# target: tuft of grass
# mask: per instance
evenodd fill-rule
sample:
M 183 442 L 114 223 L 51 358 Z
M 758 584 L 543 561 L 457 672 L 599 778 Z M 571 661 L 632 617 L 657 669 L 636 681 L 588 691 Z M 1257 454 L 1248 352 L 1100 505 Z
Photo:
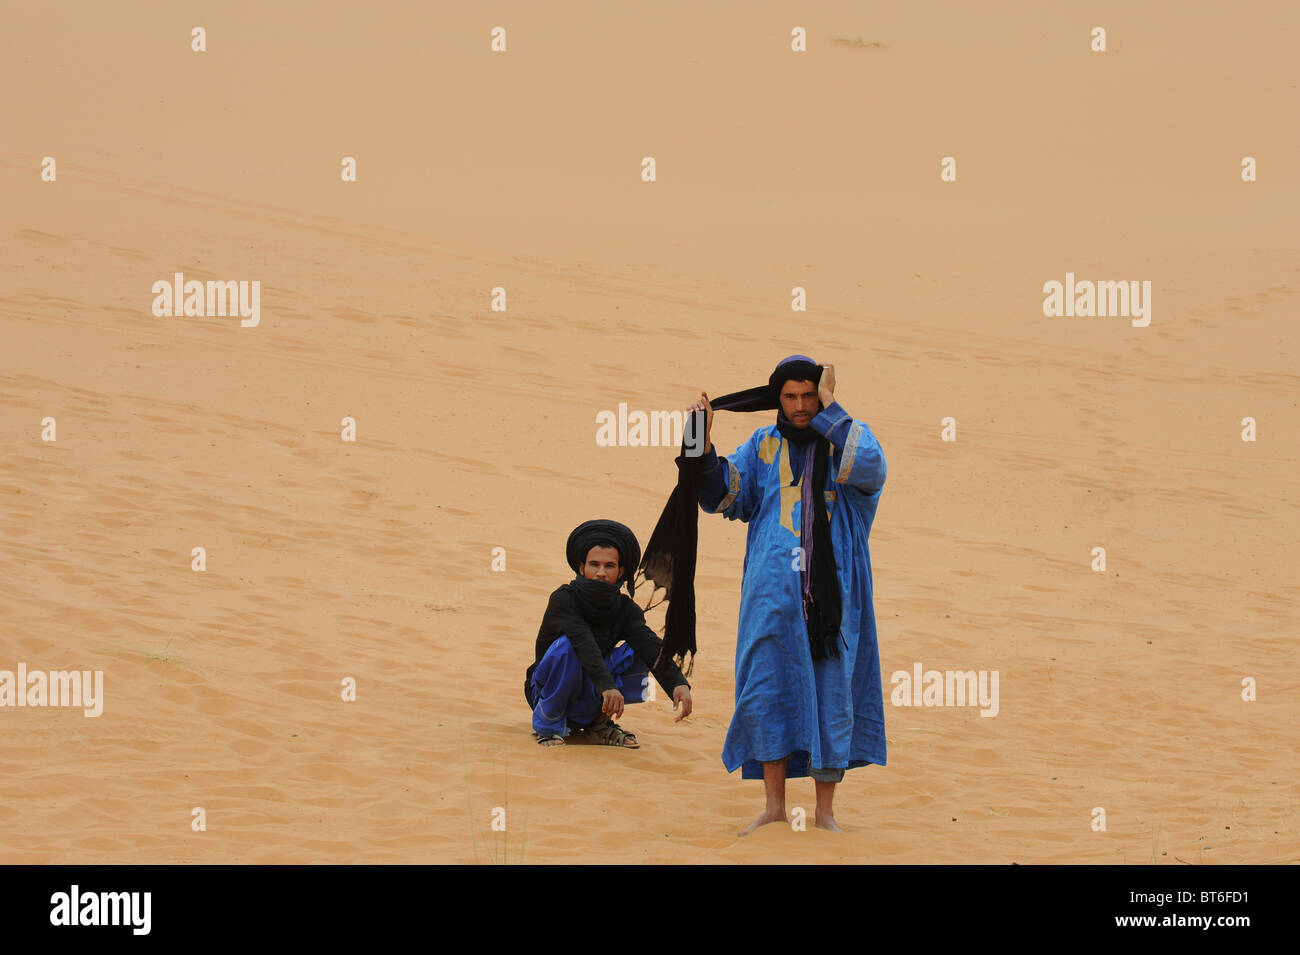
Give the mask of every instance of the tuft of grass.
M 116 644 L 119 648 L 141 655 L 150 660 L 161 662 L 165 664 L 175 662 L 183 664 L 202 673 L 206 676 L 211 676 L 208 671 L 186 657 L 179 649 L 172 651 L 171 646 L 175 636 L 175 627 L 167 642 L 161 650 L 156 651 L 143 647 L 126 644 Z
M 465 777 L 466 792 L 473 853 L 474 864 L 478 865 L 477 844 L 477 834 L 472 807 L 472 799 L 465 742 L 463 726 L 460 730 L 460 739 Z
M 1152 839 L 1151 864 L 1159 864 L 1156 853 L 1158 846 L 1159 835 L 1163 824 L 1163 813 L 1159 821 L 1152 831 Z
M 852 38 L 840 36 L 831 36 L 828 38 L 831 42 L 845 45 L 866 48 L 883 48 L 883 44 L 877 41 L 865 41 L 861 36 Z
M 492 769 L 493 789 L 492 797 L 494 806 L 500 806 L 506 810 L 506 830 L 491 830 L 491 844 L 485 844 L 487 861 L 494 865 L 509 864 L 509 835 L 511 827 L 508 800 L 508 758 L 504 761 L 501 788 L 498 792 L 498 775 L 496 769 L 496 748 L 492 747 L 490 751 Z M 478 865 L 478 824 L 474 815 L 464 729 L 460 727 L 460 739 L 465 779 L 467 804 L 474 864 Z M 515 864 L 522 864 L 526 848 L 528 809 L 525 805 L 519 856 Z

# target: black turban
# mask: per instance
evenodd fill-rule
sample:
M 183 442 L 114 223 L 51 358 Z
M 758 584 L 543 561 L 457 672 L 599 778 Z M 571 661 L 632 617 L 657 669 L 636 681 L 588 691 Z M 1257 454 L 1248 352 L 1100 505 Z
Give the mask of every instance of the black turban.
M 786 381 L 809 381 L 819 385 L 823 368 L 805 356 L 797 355 L 785 359 L 780 362 L 769 378 L 769 387 L 773 401 L 758 408 L 746 408 L 742 410 L 769 410 L 780 408 L 780 396 L 782 387 Z M 733 403 L 726 403 L 727 395 L 718 400 L 726 404 L 725 410 L 738 410 Z M 718 407 L 717 403 L 711 402 L 714 408 Z
M 582 575 L 581 569 L 591 548 L 599 546 L 614 547 L 619 552 L 623 573 L 620 583 L 625 580 L 629 595 L 634 596 L 634 577 L 641 560 L 641 550 L 635 534 L 625 525 L 611 520 L 599 519 L 583 522 L 570 533 L 566 546 L 566 554 L 569 565 L 578 575 Z

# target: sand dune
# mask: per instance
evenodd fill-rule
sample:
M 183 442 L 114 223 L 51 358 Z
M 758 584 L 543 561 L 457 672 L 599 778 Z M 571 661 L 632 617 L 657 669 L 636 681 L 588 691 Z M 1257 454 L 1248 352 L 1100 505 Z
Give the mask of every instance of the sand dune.
M 490 12 L 382 2 L 326 15 L 310 4 L 156 4 L 123 19 L 114 8 L 9 3 L 1 16 L 20 53 L 0 59 L 7 102 L 0 156 L 0 435 L 0 668 L 102 669 L 103 715 L 50 707 L 0 708 L 0 862 L 1294 863 L 1300 860 L 1297 466 L 1300 142 L 1292 55 L 1300 14 L 1273 3 L 1048 9 L 1038 4 L 746 5 L 495 4 Z M 626 713 L 642 749 L 536 746 L 520 688 L 547 595 L 568 577 L 562 545 L 580 520 L 614 516 L 647 537 L 675 479 L 672 447 L 598 447 L 594 419 L 605 408 L 669 409 L 764 381 L 777 358 L 799 351 L 836 364 L 839 401 L 881 438 L 890 471 L 871 539 L 882 670 L 999 670 L 1000 711 L 886 705 L 889 766 L 852 770 L 836 801 L 845 836 L 771 826 L 741 841 L 734 832 L 760 810 L 762 786 L 725 774 L 719 755 L 729 720 L 744 527 L 702 517 L 695 715 L 678 725 L 664 696 Z M 1152 320 L 1043 316 L 1043 284 L 1065 277 L 1152 282 Z M 154 316 L 151 285 L 178 272 L 198 281 L 260 281 L 262 319 Z M 767 416 L 719 415 L 714 441 L 729 452 Z M 812 814 L 812 782 L 798 780 L 790 801 Z M 507 27 L 508 53 L 489 52 L 489 29 Z M 1107 27 L 1108 52 L 1089 51 L 1089 30 Z M 793 26 L 807 27 L 808 53 L 790 52 Z M 1258 159 L 1259 181 L 1241 182 L 1242 156 Z M 792 287 L 808 289 L 808 312 L 791 312 Z M 957 158 L 957 182 L 939 181 L 943 156 Z M 657 182 L 640 181 L 642 156 L 657 158 Z M 193 26 L 207 28 L 207 52 L 189 49 Z M 344 156 L 357 158 L 357 182 L 339 180 Z

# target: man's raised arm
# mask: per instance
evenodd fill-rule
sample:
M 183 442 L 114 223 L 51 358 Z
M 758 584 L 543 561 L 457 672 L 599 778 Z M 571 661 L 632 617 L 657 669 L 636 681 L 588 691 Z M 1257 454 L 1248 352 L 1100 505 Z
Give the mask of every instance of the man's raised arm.
M 847 485 L 871 494 L 881 491 L 886 478 L 886 465 L 883 449 L 865 422 L 855 419 L 834 399 L 833 390 L 835 384 L 833 366 L 823 365 L 825 369 L 819 387 L 819 396 L 824 409 L 812 419 L 809 425 L 841 451 L 840 464 L 832 479 L 837 483 Z
M 705 448 L 701 457 L 698 493 L 700 507 L 708 513 L 721 513 L 729 519 L 748 522 L 754 514 L 756 497 L 751 481 L 747 481 L 747 472 L 752 469 L 752 450 L 749 442 L 741 446 L 731 458 L 719 457 L 711 441 L 711 430 L 714 413 L 706 393 L 701 392 L 701 401 L 695 402 L 686 412 L 687 416 L 702 410 L 706 411 Z M 676 463 L 681 467 L 684 459 L 679 456 Z

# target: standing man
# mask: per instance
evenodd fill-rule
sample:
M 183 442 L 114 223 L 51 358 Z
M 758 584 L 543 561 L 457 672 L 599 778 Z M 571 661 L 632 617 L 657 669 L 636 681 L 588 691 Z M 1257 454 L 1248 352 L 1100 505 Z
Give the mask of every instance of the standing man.
M 779 407 L 776 423 L 759 429 L 729 457 L 718 458 L 711 441 L 713 410 L 706 393 L 688 411 L 707 411 L 704 455 L 699 467 L 698 498 L 702 510 L 748 523 L 735 664 L 735 710 L 721 755 L 727 771 L 765 780 L 766 808 L 741 836 L 768 822 L 786 821 L 785 780 L 810 775 L 815 779 L 817 827 L 839 832 L 832 809 L 835 788 L 847 769 L 886 762 L 883 702 L 868 539 L 886 475 L 885 456 L 873 432 L 834 401 L 834 367 L 797 354 L 781 361 L 769 379 L 765 408 Z

